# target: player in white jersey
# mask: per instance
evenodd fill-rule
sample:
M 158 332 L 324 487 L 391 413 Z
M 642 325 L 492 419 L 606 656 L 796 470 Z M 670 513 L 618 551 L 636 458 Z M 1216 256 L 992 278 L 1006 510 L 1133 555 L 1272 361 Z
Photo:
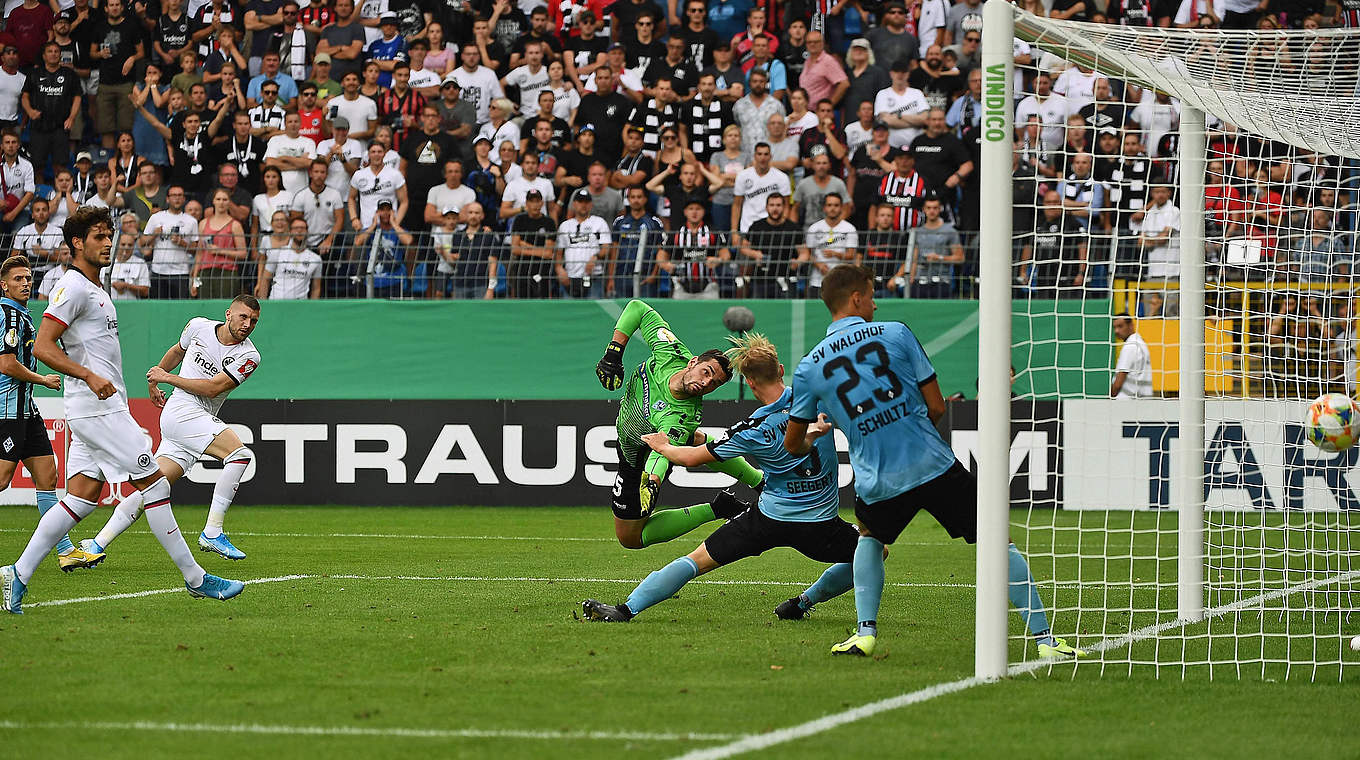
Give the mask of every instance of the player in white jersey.
M 260 355 L 248 337 L 258 323 L 261 305 L 254 296 L 243 294 L 233 299 L 222 322 L 196 316 L 188 322 L 179 339 L 166 352 L 161 361 L 147 372 L 150 399 L 162 408 L 160 422 L 162 441 L 156 456 L 160 471 L 172 484 L 180 479 L 205 453 L 223 462 L 205 526 L 198 539 L 200 549 L 237 561 L 247 556 L 233 545 L 223 530 L 224 519 L 242 478 L 254 463 L 254 454 L 217 415 L 230 392 L 251 376 L 260 363 Z M 80 543 L 86 552 L 104 553 L 112 541 L 135 522 L 142 510 L 142 500 L 136 492 L 120 502 L 99 534 Z M 177 390 L 167 398 L 158 385 L 164 382 Z M 170 372 L 179 366 L 179 375 Z
M 114 227 L 108 209 L 85 206 L 73 213 L 64 224 L 64 238 L 74 258 L 72 269 L 63 276 L 47 308 L 35 342 L 34 355 L 52 369 L 68 377 L 63 390 L 67 426 L 71 439 L 67 461 L 67 495 L 43 516 L 16 564 L 0 567 L 0 599 L 6 612 L 19 614 L 27 585 L 41 560 L 78 521 L 95 511 L 103 483 L 110 477 L 126 475 L 143 496 L 150 529 L 182 573 L 186 586 L 193 596 L 228 599 L 240 594 L 245 584 L 207 574 L 194 559 L 179 530 L 171 508 L 170 485 L 156 465 L 144 433 L 129 412 L 123 377 L 117 315 L 113 299 L 97 284 L 101 266 L 109 266 Z

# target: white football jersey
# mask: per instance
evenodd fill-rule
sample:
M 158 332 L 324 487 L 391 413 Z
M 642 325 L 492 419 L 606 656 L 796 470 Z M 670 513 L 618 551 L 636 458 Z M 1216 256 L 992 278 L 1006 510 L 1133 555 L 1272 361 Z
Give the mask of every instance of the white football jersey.
M 239 386 L 259 367 L 260 355 L 249 338 L 238 344 L 224 345 L 218 340 L 216 329 L 223 322 L 197 317 L 190 320 L 181 335 L 180 345 L 186 352 L 179 370 L 179 377 L 192 380 L 211 379 L 223 371 Z M 215 416 L 229 394 L 230 389 L 214 397 L 203 397 L 177 390 L 169 397 L 164 412 L 179 416 L 190 410 L 183 407 L 190 405 Z
M 59 279 L 43 316 L 67 326 L 59 341 L 72 360 L 110 381 L 116 388 L 116 394 L 101 401 L 84 381 L 72 377 L 65 378 L 63 384 L 65 416 L 70 419 L 105 415 L 127 410 L 127 394 L 123 377 L 116 308 L 108 294 L 76 268 L 71 268 Z

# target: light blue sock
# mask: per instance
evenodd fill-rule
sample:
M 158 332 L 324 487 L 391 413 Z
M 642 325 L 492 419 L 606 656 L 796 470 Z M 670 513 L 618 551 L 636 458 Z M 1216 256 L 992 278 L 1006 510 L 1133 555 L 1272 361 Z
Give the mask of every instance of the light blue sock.
M 853 564 L 853 578 L 859 635 L 876 635 L 876 620 L 880 605 L 885 576 L 883 554 L 883 544 L 875 538 L 868 536 L 861 536 L 858 541 Z
M 687 583 L 697 577 L 698 571 L 697 565 L 688 557 L 681 557 L 662 568 L 649 574 L 634 590 L 628 598 L 626 603 L 630 611 L 636 614 L 672 596 Z
M 1041 638 L 1049 636 L 1049 626 L 1043 604 L 1035 587 L 1026 558 L 1020 552 L 1013 542 L 1009 546 L 1009 575 L 1008 594 L 1010 601 L 1025 622 L 1030 633 Z
M 826 601 L 850 590 L 854 587 L 853 567 L 852 563 L 838 563 L 828 568 L 799 598 L 799 606 L 805 610 L 816 604 Z
M 36 496 L 37 503 L 40 514 L 44 514 L 58 503 L 58 498 L 55 491 L 37 491 Z M 69 534 L 63 536 L 56 546 L 55 549 L 58 554 L 62 554 L 74 548 L 71 540 Z

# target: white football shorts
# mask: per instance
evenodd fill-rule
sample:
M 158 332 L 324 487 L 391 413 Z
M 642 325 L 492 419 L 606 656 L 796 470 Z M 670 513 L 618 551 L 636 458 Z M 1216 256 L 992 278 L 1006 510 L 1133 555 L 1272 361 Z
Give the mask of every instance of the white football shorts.
M 178 410 L 166 409 L 162 412 L 160 423 L 162 439 L 155 458 L 167 458 L 178 464 L 183 472 L 187 473 L 192 465 L 197 462 L 218 435 L 229 427 L 226 423 L 195 406 L 184 405 Z
M 151 440 L 126 409 L 114 413 L 66 420 L 71 440 L 66 462 L 67 479 L 79 473 L 105 482 L 120 482 L 124 480 L 139 480 L 159 473 L 159 468 L 151 452 Z

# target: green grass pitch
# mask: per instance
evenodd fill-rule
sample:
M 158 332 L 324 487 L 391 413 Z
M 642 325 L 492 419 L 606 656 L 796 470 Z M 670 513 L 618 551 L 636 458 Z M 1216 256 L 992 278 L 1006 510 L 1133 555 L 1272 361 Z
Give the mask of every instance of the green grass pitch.
M 849 595 L 820 606 L 806 622 L 777 622 L 771 609 L 815 579 L 823 567 L 784 549 L 716 571 L 625 626 L 578 621 L 579 601 L 590 596 L 618 602 L 644 575 L 697 546 L 706 528 L 666 545 L 632 553 L 615 544 L 607 508 L 294 508 L 241 506 L 227 518 L 231 536 L 250 558 L 238 564 L 200 553 L 209 572 L 245 579 L 305 576 L 254 585 L 230 603 L 190 599 L 160 547 L 139 523 L 113 546 L 104 566 L 63 576 L 49 559 L 35 576 L 23 617 L 0 616 L 0 758 L 43 758 L 74 749 L 103 760 L 179 756 L 292 758 L 479 757 L 671 757 L 798 724 L 879 700 L 972 675 L 973 553 L 929 520 L 917 520 L 893 549 L 883 609 L 879 657 L 868 660 L 829 657 L 828 646 L 844 637 L 855 616 Z M 1254 756 L 1355 757 L 1360 751 L 1355 680 L 1188 679 L 1144 669 L 1112 675 L 1067 667 L 961 690 L 743 756 L 771 758 L 882 757 L 1249 757 Z M 0 562 L 17 557 L 37 518 L 33 507 L 0 508 Z M 178 507 L 179 523 L 193 537 L 205 509 Z M 102 509 L 78 528 L 76 538 L 92 536 L 108 514 Z

